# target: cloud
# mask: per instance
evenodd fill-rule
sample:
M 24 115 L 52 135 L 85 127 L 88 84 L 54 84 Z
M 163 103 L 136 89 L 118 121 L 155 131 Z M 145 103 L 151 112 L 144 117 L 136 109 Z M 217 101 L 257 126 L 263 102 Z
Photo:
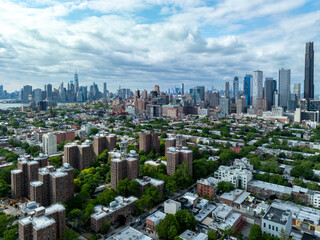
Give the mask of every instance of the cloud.
M 0 83 L 4 83 L 5 89 L 13 90 L 18 89 L 24 84 L 32 84 L 35 88 L 50 82 L 57 88 L 60 82 L 71 80 L 73 72 L 78 68 L 80 83 L 87 85 L 94 81 L 102 86 L 102 82 L 106 81 L 110 90 L 115 90 L 121 83 L 121 87 L 150 89 L 157 83 L 163 88 L 174 87 L 184 81 L 186 88 L 199 85 L 222 87 L 224 81 L 232 80 L 235 75 L 242 77 L 256 69 L 263 70 L 265 76 L 276 77 L 278 68 L 284 67 L 292 69 L 292 82 L 303 81 L 304 45 L 306 41 L 315 41 L 316 55 L 320 52 L 317 47 L 320 41 L 319 36 L 320 7 L 304 0 L 270 0 L 267 5 L 264 0 L 222 0 L 214 4 L 210 1 L 188 0 L 184 1 L 172 0 L 111 0 L 107 1 L 97 0 L 57 1 L 51 0 L 41 1 L 37 0 L 17 2 L 0 0 Z M 152 22 L 148 22 L 150 12 L 154 14 Z M 7 78 L 16 84 L 5 84 Z M 315 70 L 316 77 L 319 81 L 319 73 Z M 319 69 L 319 61 L 314 68 Z

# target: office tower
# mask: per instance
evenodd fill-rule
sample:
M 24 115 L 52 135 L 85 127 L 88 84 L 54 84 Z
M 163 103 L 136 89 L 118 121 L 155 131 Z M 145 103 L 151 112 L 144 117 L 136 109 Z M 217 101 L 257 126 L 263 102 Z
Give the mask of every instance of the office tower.
M 80 144 L 80 142 L 75 142 L 66 144 L 64 147 L 64 153 L 63 162 L 69 164 L 73 167 L 81 171 L 86 167 L 90 165 L 93 161 L 93 150 L 92 143 L 90 140 L 86 140 L 84 143 Z
M 181 83 L 181 95 L 184 95 L 184 83 Z
M 239 114 L 244 113 L 246 108 L 246 98 L 245 96 L 241 96 L 237 99 L 236 106 L 236 113 Z
M 167 160 L 167 174 L 170 176 L 174 175 L 175 172 L 180 164 L 185 163 L 187 164 L 189 171 L 190 175 L 194 174 L 193 173 L 192 165 L 193 155 L 192 150 L 190 150 L 186 147 L 169 147 L 167 150 L 166 154 Z
M 278 91 L 275 91 L 274 94 L 274 100 L 273 98 L 274 103 L 274 107 L 277 108 L 279 107 L 279 96 Z
M 154 90 L 157 94 L 158 97 L 160 94 L 160 89 L 159 85 L 155 85 Z
M 220 101 L 220 112 L 225 115 L 226 115 L 230 114 L 231 110 L 231 107 L 230 98 L 229 98 L 225 96 L 221 96 Z
M 267 103 L 267 110 L 269 110 L 270 111 L 274 103 L 274 93 L 276 90 L 276 81 L 272 78 L 265 78 L 264 91 L 264 98 L 266 99 Z
M 158 137 L 158 133 L 152 133 L 149 131 L 145 132 L 141 132 L 139 135 L 139 150 L 143 150 L 144 152 L 148 154 L 153 148 L 154 152 L 155 153 L 160 153 L 160 141 Z
M 309 42 L 307 43 L 306 44 L 305 63 L 305 70 L 304 89 L 304 98 L 307 99 L 313 99 L 314 97 L 314 49 L 313 42 Z
M 198 86 L 190 89 L 190 93 L 192 96 L 192 97 L 194 104 L 198 104 L 202 101 L 204 101 L 205 91 L 205 87 L 203 86 Z
M 44 134 L 42 137 L 43 150 L 44 154 L 49 155 L 47 156 L 57 153 L 57 137 L 50 132 L 51 133 Z
M 34 94 L 34 101 L 36 102 L 40 102 L 42 99 L 43 101 L 42 96 L 42 90 L 39 88 L 33 90 Z
M 100 134 L 96 136 L 95 136 L 93 141 L 94 151 L 95 157 L 96 157 L 102 153 L 105 149 L 108 149 L 108 151 L 114 150 L 116 147 L 116 140 L 117 138 L 115 134 L 111 134 L 107 135 Z
M 128 143 L 126 141 L 122 141 L 120 144 L 120 151 L 112 152 L 110 152 L 111 158 L 111 186 L 114 190 L 117 187 L 119 180 L 123 179 L 128 178 L 132 180 L 138 178 L 139 174 L 139 154 L 134 150 L 130 150 L 129 154 L 128 152 L 127 154 L 127 147 Z
M 41 206 L 35 202 L 29 202 L 26 206 L 21 208 L 22 213 L 23 217 L 18 221 L 19 231 L 19 239 L 39 240 L 46 239 L 63 239 L 63 234 L 66 229 L 66 210 L 64 206 L 60 203 L 56 203 L 46 208 Z
M 288 107 L 288 102 L 290 98 L 291 91 L 290 90 L 290 86 L 291 70 L 289 69 L 283 69 L 283 68 L 279 70 L 278 79 L 279 85 L 278 89 L 279 97 L 279 106 L 286 108 Z
M 234 102 L 238 102 L 237 101 L 239 94 L 239 81 L 238 77 L 234 77 L 233 86 L 233 94 Z
M 263 97 L 263 72 L 259 70 L 255 70 L 257 71 L 253 71 L 254 73 L 252 81 L 252 86 L 251 84 L 252 90 L 252 103 L 251 105 L 256 108 L 258 107 L 258 99 L 262 99 Z
M 28 101 L 29 95 L 33 94 L 32 93 L 32 86 L 28 85 L 27 85 L 22 88 L 24 89 L 21 89 L 21 99 L 22 103 L 28 103 L 29 99 Z
M 229 82 L 226 82 L 225 85 L 225 97 L 229 98 Z
M 108 83 L 104 82 L 103 89 L 103 94 L 105 98 L 107 95 L 107 84 Z
M 248 73 L 244 78 L 244 95 L 246 98 L 246 104 L 248 107 L 251 103 L 251 87 L 252 79 L 252 75 L 248 75 Z
M 75 92 L 78 92 L 79 90 L 79 83 L 77 70 L 74 75 L 75 90 Z
M 46 98 L 47 100 L 51 100 L 52 98 L 52 84 L 47 84 L 46 87 Z
M 301 84 L 299 83 L 295 83 L 294 86 L 293 92 L 297 97 L 297 101 L 299 102 L 301 98 L 300 96 L 301 94 Z

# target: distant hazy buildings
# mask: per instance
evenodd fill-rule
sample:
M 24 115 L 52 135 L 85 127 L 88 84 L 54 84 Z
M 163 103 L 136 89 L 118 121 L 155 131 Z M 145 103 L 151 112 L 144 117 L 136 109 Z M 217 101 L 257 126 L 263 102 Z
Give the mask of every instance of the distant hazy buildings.
M 205 87 L 203 86 L 198 86 L 190 89 L 190 93 L 192 96 L 192 98 L 194 102 L 194 104 L 198 104 L 202 101 L 204 101 L 205 91 Z

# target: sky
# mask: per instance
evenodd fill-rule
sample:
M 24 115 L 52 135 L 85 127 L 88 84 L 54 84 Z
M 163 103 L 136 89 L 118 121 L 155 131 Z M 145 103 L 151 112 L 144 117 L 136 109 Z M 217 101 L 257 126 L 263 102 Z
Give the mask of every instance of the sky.
M 67 83 L 73 80 L 74 71 L 78 72 L 80 85 L 89 85 L 93 82 L 97 83 L 102 91 L 102 82 L 107 82 L 108 90 L 114 91 L 118 88 L 144 89 L 151 90 L 156 83 L 163 91 L 184 83 L 186 89 L 202 84 L 207 88 L 223 89 L 226 81 L 232 81 L 235 76 L 239 76 L 241 89 L 245 74 L 252 74 L 254 70 L 262 70 L 264 77 L 273 77 L 276 81 L 279 68 L 291 69 L 291 84 L 300 83 L 303 90 L 305 42 L 313 41 L 315 50 L 315 94 L 320 94 L 320 0 L 224 0 L 211 1 L 201 0 L 78 0 L 74 1 L 60 0 L 0 0 L 0 82 L 7 91 L 20 90 L 23 85 L 30 84 L 35 88 L 41 88 L 51 82 L 56 89 L 61 82 Z

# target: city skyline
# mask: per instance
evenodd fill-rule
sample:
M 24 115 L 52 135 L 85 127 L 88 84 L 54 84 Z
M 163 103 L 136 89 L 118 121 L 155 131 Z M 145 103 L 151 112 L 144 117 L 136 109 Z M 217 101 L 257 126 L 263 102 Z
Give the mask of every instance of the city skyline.
M 235 76 L 239 77 L 240 89 L 243 89 L 243 77 L 257 69 L 263 71 L 263 76 L 277 79 L 278 70 L 282 68 L 291 69 L 291 85 L 304 82 L 305 42 L 314 41 L 315 67 L 314 75 L 315 95 L 320 91 L 317 87 L 319 79 L 319 34 L 316 27 L 320 17 L 320 4 L 315 1 L 270 1 L 266 9 L 263 2 L 243 1 L 238 8 L 230 8 L 235 5 L 232 0 L 227 0 L 216 4 L 205 1 L 187 1 L 182 3 L 171 1 L 161 4 L 156 1 L 147 1 L 137 0 L 116 2 L 90 1 L 67 2 L 51 1 L 38 1 L 20 2 L 0 1 L 0 82 L 8 92 L 15 91 L 28 84 L 36 88 L 50 83 L 57 88 L 61 82 L 67 83 L 73 80 L 73 73 L 77 68 L 79 75 L 79 85 L 95 82 L 102 91 L 103 82 L 107 82 L 108 90 L 115 91 L 120 85 L 125 88 L 152 89 L 155 84 L 159 84 L 163 90 L 184 83 L 186 89 L 201 85 L 210 88 L 224 89 L 225 81 L 231 82 Z

